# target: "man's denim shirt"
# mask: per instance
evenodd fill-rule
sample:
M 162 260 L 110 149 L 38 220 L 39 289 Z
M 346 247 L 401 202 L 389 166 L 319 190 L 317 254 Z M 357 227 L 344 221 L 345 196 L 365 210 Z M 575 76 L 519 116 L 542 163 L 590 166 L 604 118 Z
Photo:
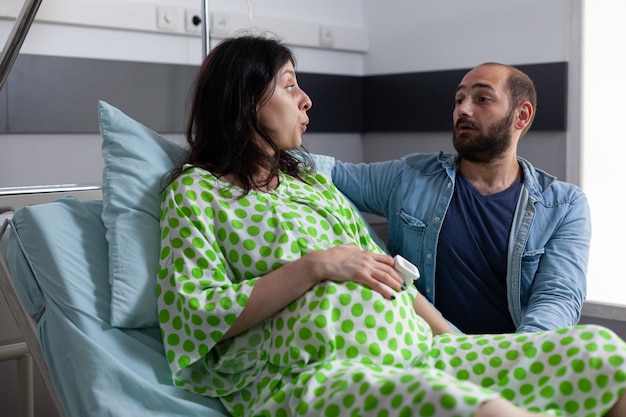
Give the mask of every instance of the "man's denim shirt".
M 518 332 L 537 331 L 560 328 L 578 323 L 586 292 L 586 279 L 591 233 L 590 212 L 587 198 L 577 186 L 559 181 L 554 177 L 534 167 L 526 160 L 517 158 L 523 169 L 524 180 L 509 239 L 507 283 L 509 311 Z M 388 221 L 388 250 L 391 255 L 400 254 L 419 267 L 421 277 L 416 283 L 419 290 L 434 304 L 436 252 L 438 237 L 454 188 L 457 163 L 457 155 L 441 153 L 429 154 L 412 154 L 398 160 L 366 164 L 334 163 L 332 170 L 332 181 L 360 210 L 386 217 Z M 328 167 L 334 162 L 333 158 L 314 156 L 315 163 Z

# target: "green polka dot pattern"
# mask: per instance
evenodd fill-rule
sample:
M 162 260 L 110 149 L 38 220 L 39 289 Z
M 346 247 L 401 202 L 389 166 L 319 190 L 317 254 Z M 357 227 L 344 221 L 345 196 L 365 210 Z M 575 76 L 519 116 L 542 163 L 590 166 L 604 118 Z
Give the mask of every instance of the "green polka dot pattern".
M 245 307 L 254 283 L 261 276 L 309 252 L 344 243 L 354 243 L 367 250 L 380 252 L 358 216 L 323 174 L 310 174 L 304 183 L 287 176 L 273 193 L 254 192 L 237 200 L 239 190 L 220 181 L 202 169 L 192 169 L 172 183 L 165 193 L 161 213 L 162 247 L 158 281 L 159 318 L 167 357 L 176 386 L 200 394 L 219 397 L 234 416 L 470 416 L 486 400 L 502 396 L 525 408 L 553 415 L 601 416 L 626 388 L 626 349 L 623 342 L 604 327 L 582 326 L 561 331 L 518 335 L 442 335 L 433 338 L 428 324 L 414 313 L 412 304 L 416 289 L 412 287 L 400 293 L 391 301 L 356 283 L 322 282 L 271 318 L 228 341 L 217 343 Z

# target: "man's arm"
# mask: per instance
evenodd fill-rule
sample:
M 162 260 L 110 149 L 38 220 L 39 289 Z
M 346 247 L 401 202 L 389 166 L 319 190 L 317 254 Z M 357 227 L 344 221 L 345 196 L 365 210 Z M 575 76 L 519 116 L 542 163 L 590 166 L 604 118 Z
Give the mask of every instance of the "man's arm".
M 570 209 L 546 244 L 544 253 L 540 257 L 539 264 L 532 284 L 531 293 L 526 310 L 522 313 L 522 320 L 516 332 L 540 331 L 550 329 L 556 329 L 577 324 L 579 320 L 587 289 L 586 280 L 591 234 L 591 226 L 589 205 L 585 196 L 582 194 L 570 204 Z M 533 262 L 530 258 L 526 262 Z M 522 276 L 524 267 L 522 264 Z
M 346 163 L 336 160 L 332 172 L 332 180 L 339 190 L 361 211 L 387 217 L 389 199 L 394 187 L 399 183 L 404 161 L 398 160 L 382 162 L 367 163 Z
M 330 177 L 337 188 L 361 211 L 386 217 L 386 210 L 392 189 L 399 181 L 403 164 L 403 160 L 394 160 L 382 162 L 366 163 L 350 163 L 338 161 L 331 156 L 316 154 L 310 154 L 316 170 Z
M 337 185 L 331 177 L 336 163 L 341 166 L 348 168 L 353 167 L 357 169 L 365 164 L 354 164 L 337 162 L 334 157 L 325 155 L 315 154 L 311 154 L 311 158 L 315 166 L 315 169 L 333 180 L 333 183 L 339 191 L 340 194 L 343 194 L 351 205 L 359 215 L 367 210 L 361 208 L 354 204 L 350 199 Z M 371 236 L 378 245 L 386 251 L 386 242 L 379 236 L 371 225 L 363 217 L 363 220 L 366 225 Z

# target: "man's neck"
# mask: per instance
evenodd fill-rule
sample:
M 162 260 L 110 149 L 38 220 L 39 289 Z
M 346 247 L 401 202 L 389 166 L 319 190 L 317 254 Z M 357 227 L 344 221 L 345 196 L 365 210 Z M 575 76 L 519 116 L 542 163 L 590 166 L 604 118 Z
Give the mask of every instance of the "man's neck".
M 460 160 L 459 170 L 468 181 L 483 195 L 489 195 L 498 193 L 507 189 L 517 181 L 522 173 L 522 169 L 517 160 L 515 154 L 509 157 L 485 163 L 479 163 L 468 161 L 464 159 Z

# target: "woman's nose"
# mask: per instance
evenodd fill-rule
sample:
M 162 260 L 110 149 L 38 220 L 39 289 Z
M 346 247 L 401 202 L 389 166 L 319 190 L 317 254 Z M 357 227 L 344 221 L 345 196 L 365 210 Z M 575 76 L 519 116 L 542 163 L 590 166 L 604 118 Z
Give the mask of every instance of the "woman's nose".
M 308 95 L 303 91 L 302 92 L 303 97 L 302 100 L 302 110 L 306 111 L 310 109 L 312 106 L 312 101 Z

